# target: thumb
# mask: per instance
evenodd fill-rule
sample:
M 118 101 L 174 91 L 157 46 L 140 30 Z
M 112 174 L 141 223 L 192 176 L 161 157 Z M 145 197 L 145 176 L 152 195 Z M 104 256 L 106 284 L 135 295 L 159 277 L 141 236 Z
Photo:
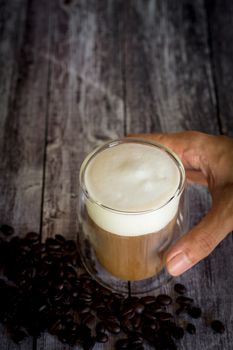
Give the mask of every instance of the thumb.
M 189 269 L 211 253 L 214 249 L 221 241 L 227 234 L 231 229 L 227 223 L 222 221 L 220 217 L 221 215 L 219 209 L 221 209 L 217 207 L 211 209 L 207 215 L 203 218 L 201 222 L 181 238 L 174 246 L 170 248 L 166 254 L 166 266 L 169 273 L 174 276 L 178 276 Z

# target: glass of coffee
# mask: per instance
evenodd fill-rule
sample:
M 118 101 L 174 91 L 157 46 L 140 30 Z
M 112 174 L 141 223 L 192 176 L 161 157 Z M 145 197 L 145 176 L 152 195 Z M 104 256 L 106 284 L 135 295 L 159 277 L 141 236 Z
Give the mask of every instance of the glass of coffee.
M 98 282 L 114 291 L 126 293 L 130 284 L 132 293 L 143 293 L 155 289 L 168 280 L 168 274 L 164 268 L 164 257 L 167 250 L 186 230 L 188 221 L 187 201 L 185 197 L 185 173 L 183 165 L 177 156 L 170 150 L 160 144 L 140 139 L 125 138 L 111 141 L 99 147 L 86 157 L 81 167 L 80 174 L 80 189 L 79 212 L 80 231 L 78 236 L 81 258 L 86 269 Z

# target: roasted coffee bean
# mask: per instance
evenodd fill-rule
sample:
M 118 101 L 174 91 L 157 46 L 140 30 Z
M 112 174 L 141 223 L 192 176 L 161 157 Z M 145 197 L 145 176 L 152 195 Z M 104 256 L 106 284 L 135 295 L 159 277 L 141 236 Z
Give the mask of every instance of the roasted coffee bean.
M 0 232 L 4 234 L 2 235 L 9 236 L 10 236 L 14 234 L 14 228 L 8 225 L 4 224 L 0 226 Z
M 106 313 L 106 307 L 100 307 L 96 308 L 96 310 L 97 314 L 101 321 L 102 320 L 106 320 L 106 317 L 110 314 Z
M 135 329 L 137 330 L 140 326 L 141 324 L 141 316 L 138 314 L 136 314 L 132 319 L 131 321 L 134 328 Z
M 92 314 L 88 313 L 82 315 L 82 319 L 81 320 L 83 324 L 90 328 L 92 328 L 95 323 L 95 318 Z
M 103 322 L 99 322 L 96 326 L 96 333 L 102 333 L 106 334 L 107 332 L 107 330 L 105 324 Z
M 85 305 L 81 304 L 83 305 L 78 306 L 77 310 L 80 315 L 83 314 L 91 312 L 90 311 L 90 307 L 89 306 L 84 304 Z
M 156 350 L 157 348 L 160 349 L 173 350 L 177 350 L 177 347 L 175 343 L 172 338 L 167 334 L 163 334 L 165 335 L 159 335 L 161 336 L 157 339 L 156 339 L 155 344 Z
M 106 309 L 105 304 L 103 301 L 94 301 L 91 303 L 91 307 L 96 310 L 100 312 L 100 314 L 102 309 L 103 311 L 103 313 Z
M 83 349 L 86 350 L 92 350 L 94 348 L 95 344 L 95 338 L 93 337 L 86 337 L 82 342 Z
M 23 340 L 28 336 L 28 334 L 25 329 L 19 326 L 14 326 L 13 328 L 9 329 L 8 330 L 10 334 L 12 339 L 15 343 L 19 343 Z
M 34 243 L 39 241 L 39 237 L 40 238 L 38 234 L 34 232 L 28 232 L 25 237 L 28 241 L 29 239 L 29 242 L 34 242 Z
M 167 312 L 159 312 L 155 313 L 156 318 L 160 321 L 168 321 L 172 319 L 173 318 L 172 314 L 171 314 Z
M 225 327 L 223 323 L 219 320 L 213 320 L 211 323 L 211 327 L 216 333 L 220 333 L 221 334 L 225 332 Z
M 193 318 L 197 318 L 201 317 L 202 312 L 200 308 L 198 307 L 192 307 L 188 308 L 188 315 L 192 317 Z
M 116 316 L 108 313 L 106 312 L 104 316 L 105 321 L 110 322 L 117 323 L 119 322 Z
M 141 303 L 145 304 L 143 305 L 148 305 L 155 302 L 156 300 L 157 299 L 153 296 L 144 296 L 146 297 L 143 297 L 140 299 Z
M 79 297 L 80 300 L 85 302 L 87 303 L 91 303 L 92 301 L 92 295 L 91 295 L 87 293 L 86 294 L 83 292 L 82 292 Z
M 182 294 L 182 295 L 186 293 L 187 291 L 186 287 L 182 284 L 181 283 L 177 283 L 176 285 L 175 283 L 174 289 L 176 293 L 181 294 Z
M 143 340 L 142 338 L 137 336 L 138 335 L 131 335 L 129 338 L 129 342 L 128 349 L 137 350 L 143 349 Z
M 146 325 L 145 324 L 142 328 L 142 334 L 143 338 L 149 342 L 149 343 L 153 344 L 157 336 L 155 331 L 153 329 Z
M 134 309 L 137 314 L 141 314 L 144 310 L 145 308 L 144 304 L 143 304 L 139 302 L 138 302 L 134 305 Z
M 92 349 L 96 341 L 100 343 L 106 343 L 109 337 L 108 332 L 118 334 L 121 329 L 127 334 L 128 339 L 122 339 L 116 343 L 116 349 L 132 349 L 139 350 L 143 349 L 143 338 L 155 349 L 177 349 L 172 337 L 176 339 L 182 339 L 184 330 L 174 323 L 172 314 L 164 311 L 167 305 L 171 304 L 172 300 L 169 295 L 163 294 L 156 296 L 147 296 L 140 298 L 132 296 L 125 298 L 121 295 L 115 294 L 97 284 L 87 273 L 77 276 L 77 260 L 79 256 L 75 242 L 58 235 L 53 238 L 48 238 L 45 244 L 39 242 L 39 235 L 33 232 L 28 232 L 24 238 L 14 237 L 10 241 L 0 238 L 0 262 L 4 275 L 15 285 L 10 287 L 8 282 L 0 278 L 0 322 L 9 325 L 16 324 L 15 332 L 11 331 L 11 336 L 16 342 L 28 335 L 38 336 L 47 329 L 52 334 L 56 335 L 60 341 L 73 346 L 78 344 L 85 349 Z M 182 295 L 176 299 L 181 311 L 187 311 L 191 317 L 200 317 L 200 308 L 194 307 L 192 299 Z M 177 293 L 183 294 L 187 291 L 183 285 L 178 284 L 173 287 Z M 186 331 L 194 334 L 194 325 L 187 325 Z M 95 326 L 95 339 L 93 336 Z
M 118 339 L 115 344 L 115 346 L 116 350 L 120 350 L 127 349 L 129 344 L 129 339 L 127 338 L 123 338 L 125 339 Z
M 55 243 L 56 245 L 56 240 L 54 238 L 50 237 L 48 238 L 47 238 L 45 242 L 46 246 L 50 246 L 48 245 L 53 246 Z
M 151 330 L 156 331 L 158 330 L 160 326 L 158 321 L 156 320 L 151 321 L 153 320 L 145 320 L 145 325 L 149 327 Z
M 160 305 L 156 302 L 149 305 L 149 307 L 150 311 L 156 313 L 156 312 L 160 312 L 164 311 L 164 310 L 163 306 Z
M 183 338 L 184 334 L 184 331 L 182 327 L 176 326 L 177 327 L 173 327 L 172 330 L 172 336 L 176 339 L 178 340 Z
M 188 307 L 187 305 L 182 305 L 175 311 L 176 315 L 180 315 L 182 313 L 187 311 Z
M 123 318 L 127 318 L 130 319 L 134 317 L 135 313 L 134 307 L 131 305 L 125 305 L 121 313 Z
M 196 328 L 193 324 L 189 323 L 188 323 L 186 327 L 186 331 L 191 334 L 196 334 Z
M 96 336 L 96 341 L 100 343 L 106 343 L 108 340 L 108 335 L 104 333 L 98 332 Z
M 146 310 L 143 314 L 143 319 L 145 320 L 149 320 L 156 321 L 158 317 L 156 313 L 151 312 L 150 310 Z
M 75 253 L 77 248 L 76 249 L 76 245 L 75 242 L 71 240 L 67 240 L 65 244 L 65 250 L 69 253 Z
M 116 334 L 120 333 L 121 330 L 120 325 L 118 322 L 116 322 L 108 321 L 106 324 L 106 326 L 107 330 L 111 333 Z
M 176 298 L 176 302 L 181 305 L 191 305 L 193 303 L 193 299 L 185 296 L 179 296 Z
M 165 294 L 160 294 L 156 299 L 156 301 L 159 305 L 166 306 L 171 304 L 172 302 L 172 298 L 169 296 Z
M 76 299 L 77 298 L 79 294 L 78 291 L 73 291 L 71 295 L 72 295 L 72 297 Z
M 131 297 L 127 297 L 124 301 L 125 306 L 126 304 L 129 305 L 134 305 L 139 302 L 139 298 L 135 296 L 129 296 Z
M 62 235 L 58 234 L 55 235 L 55 240 L 60 243 L 63 244 L 67 241 L 66 240 Z
M 127 334 L 132 332 L 134 331 L 134 327 L 132 321 L 132 320 L 127 319 L 123 319 L 121 323 L 121 327 L 123 331 Z

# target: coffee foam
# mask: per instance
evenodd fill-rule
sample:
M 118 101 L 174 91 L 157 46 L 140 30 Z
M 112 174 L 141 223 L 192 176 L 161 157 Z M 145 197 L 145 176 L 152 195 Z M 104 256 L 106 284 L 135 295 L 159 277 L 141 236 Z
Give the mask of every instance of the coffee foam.
M 90 197 L 93 201 L 86 199 L 86 204 L 88 213 L 92 220 L 100 227 L 105 230 L 119 235 L 134 236 L 158 231 L 168 224 L 177 213 L 179 201 L 179 197 L 172 198 L 175 194 L 179 186 L 180 180 L 180 171 L 174 159 L 163 149 L 153 145 L 134 143 L 130 143 L 118 144 L 104 150 L 93 157 L 86 167 L 84 180 L 86 189 Z

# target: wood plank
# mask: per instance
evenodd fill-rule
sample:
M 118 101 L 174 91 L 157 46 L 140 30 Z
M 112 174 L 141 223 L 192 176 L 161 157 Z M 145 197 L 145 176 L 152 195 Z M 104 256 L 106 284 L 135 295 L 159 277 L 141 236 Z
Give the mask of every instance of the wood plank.
M 78 225 L 77 215 L 78 201 L 78 177 L 80 164 L 86 154 L 104 140 L 116 138 L 123 134 L 123 110 L 121 70 L 120 43 L 118 39 L 118 14 L 114 2 L 106 2 L 100 6 L 94 3 L 87 4 L 84 0 L 78 6 L 65 11 L 55 5 L 53 11 L 53 39 L 50 53 L 51 69 L 48 137 L 46 165 L 46 176 L 44 202 L 43 231 L 43 238 L 60 231 L 67 236 L 75 237 Z
M 39 231 L 40 224 L 43 169 L 45 134 L 45 127 L 47 95 L 48 64 L 41 56 L 41 52 L 47 53 L 49 35 L 47 15 L 39 8 L 46 9 L 46 2 L 42 1 L 40 6 L 32 1 L 24 10 L 24 15 L 19 8 L 19 16 L 15 23 L 15 33 L 9 33 L 9 43 L 6 35 L 6 45 L 2 44 L 3 51 L 6 50 L 2 57 L 2 71 L 6 67 L 6 75 L 3 83 L 6 88 L 5 93 L 1 94 L 1 106 L 3 106 L 3 113 L 1 119 L 0 138 L 1 142 L 0 189 L 1 196 L 0 207 L 1 221 L 16 225 L 18 233 L 24 233 L 27 229 Z M 14 54 L 10 52 L 16 41 L 20 47 L 14 49 Z M 13 68 L 7 68 L 10 63 Z M 10 26 L 9 30 L 14 31 Z M 8 58 L 12 57 L 9 63 Z M 35 17 L 35 12 L 39 14 Z
M 114 139 L 124 134 L 124 119 L 121 58 L 119 35 L 120 9 L 115 1 L 89 2 L 83 0 L 76 4 L 72 2 L 68 5 L 62 4 L 58 6 L 56 1 L 53 2 L 52 28 L 53 32 L 52 42 L 49 57 L 51 64 L 48 136 L 46 154 L 46 169 L 43 216 L 43 240 L 57 233 L 61 233 L 70 238 L 76 239 L 78 228 L 78 179 L 80 165 L 86 154 L 100 143 L 109 139 Z M 45 334 L 38 342 L 37 349 L 64 349 L 69 348 L 61 343 L 55 338 Z M 103 349 L 103 345 L 96 345 L 94 349 Z M 111 341 L 107 345 L 109 349 L 113 348 Z
M 162 131 L 167 132 L 194 129 L 216 134 L 220 133 L 216 99 L 209 51 L 205 8 L 202 1 L 181 1 L 178 6 L 168 1 L 132 1 L 128 11 L 125 32 L 125 84 L 127 131 L 133 133 Z M 188 349 L 231 349 L 231 330 L 229 326 L 223 337 L 216 337 L 206 325 L 210 317 L 222 319 L 226 324 L 232 324 L 232 297 L 230 293 L 233 287 L 232 268 L 232 237 L 228 236 L 210 256 L 189 271 L 165 286 L 154 293 L 166 292 L 174 295 L 173 286 L 175 282 L 181 281 L 189 288 L 189 294 L 205 309 L 205 321 L 194 321 L 198 329 L 196 337 L 185 337 L 179 344 L 179 349 L 183 350 Z M 199 186 L 193 186 L 188 189 L 190 196 L 190 226 L 196 224 L 206 212 L 210 205 L 210 196 L 206 189 Z
M 165 131 L 169 132 L 192 129 L 214 133 L 218 133 L 218 123 L 216 111 L 216 102 L 209 58 L 209 51 L 204 8 L 202 0 L 195 1 L 185 0 L 179 2 L 179 7 L 176 2 L 164 1 L 137 1 L 128 2 L 125 32 L 125 63 L 127 127 L 127 132 L 142 132 Z
M 0 129 L 2 129 L 4 125 L 6 117 L 7 117 L 9 101 L 11 89 L 12 79 L 16 56 L 19 54 L 20 46 L 21 46 L 26 12 L 26 8 L 27 4 L 26 1 L 20 3 L 20 1 L 16 1 L 9 5 L 9 1 L 1 1 L 0 8 L 0 74 L 1 78 L 0 83 L 0 104 L 1 108 Z M 0 142 L 3 141 L 1 137 Z
M 41 52 L 47 54 L 49 41 L 49 19 L 47 2 L 44 0 L 40 2 L 34 1 L 19 1 L 1 1 L 0 21 L 1 25 L 0 36 L 0 103 L 1 107 L 0 130 L 0 155 L 1 159 L 0 170 L 0 211 L 1 223 L 9 223 L 16 227 L 16 234 L 23 235 L 29 230 L 39 232 L 40 228 L 41 205 L 45 138 L 45 124 L 47 108 L 47 85 L 49 64 L 41 56 Z M 2 350 L 6 349 L 10 350 L 19 349 L 28 350 L 33 348 L 33 338 L 28 338 L 18 346 L 8 339 L 5 328 L 1 327 L 0 333 L 1 345 Z
M 232 99 L 233 89 L 233 80 L 232 75 L 233 67 L 233 63 L 232 59 L 233 55 L 233 3 L 229 0 L 222 0 L 224 1 L 217 0 L 213 1 L 205 0 L 206 5 L 209 33 L 209 38 L 211 49 L 211 55 L 213 63 L 213 71 L 215 79 L 218 104 L 218 109 L 219 119 L 221 126 L 221 132 L 226 135 L 233 136 L 233 103 Z

